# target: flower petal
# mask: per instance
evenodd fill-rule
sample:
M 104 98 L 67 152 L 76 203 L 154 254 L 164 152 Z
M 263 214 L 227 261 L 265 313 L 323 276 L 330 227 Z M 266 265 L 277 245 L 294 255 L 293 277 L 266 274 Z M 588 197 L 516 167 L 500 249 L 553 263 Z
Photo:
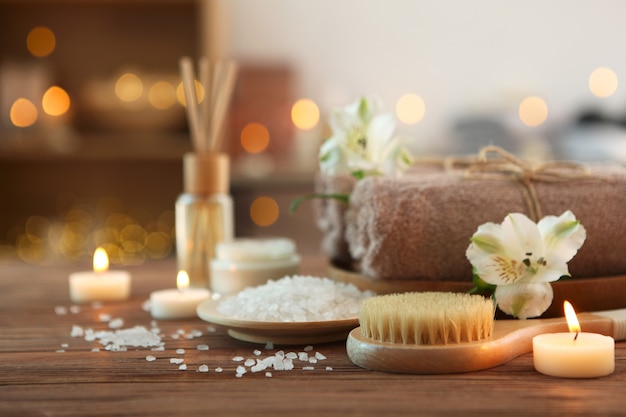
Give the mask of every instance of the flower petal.
M 492 253 L 482 258 L 478 264 L 474 265 L 476 269 L 476 274 L 484 281 L 493 285 L 510 285 L 525 280 L 526 276 L 526 271 L 522 263 L 503 254 L 499 253 Z
M 546 216 L 538 223 L 538 227 L 541 231 L 543 235 L 547 252 L 555 252 L 561 262 L 567 262 L 572 259 L 583 244 L 586 238 L 586 229 L 581 225 L 572 212 L 568 210 L 558 217 L 554 216 Z
M 510 213 L 504 220 L 502 224 L 502 239 L 506 244 L 505 249 L 510 257 L 521 260 L 534 254 L 543 253 L 543 241 L 541 233 L 537 225 L 525 215 L 520 213 Z
M 495 298 L 499 308 L 506 313 L 520 319 L 530 318 L 539 316 L 547 310 L 551 304 L 553 299 L 553 289 L 549 283 L 532 283 L 528 284 L 515 284 L 502 286 L 498 286 L 495 291 Z

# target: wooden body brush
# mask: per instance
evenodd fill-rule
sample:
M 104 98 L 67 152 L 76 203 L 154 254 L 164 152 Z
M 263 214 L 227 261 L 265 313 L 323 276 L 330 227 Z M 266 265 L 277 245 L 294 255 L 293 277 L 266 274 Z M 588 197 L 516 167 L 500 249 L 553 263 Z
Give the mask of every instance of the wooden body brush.
M 446 293 L 424 292 L 376 296 L 364 301 L 359 315 L 360 327 L 352 330 L 347 339 L 347 352 L 351 361 L 358 366 L 372 370 L 401 373 L 428 374 L 461 373 L 486 369 L 503 364 L 518 356 L 532 351 L 532 340 L 534 336 L 545 333 L 568 332 L 568 327 L 564 318 L 523 320 L 494 320 L 494 307 L 492 301 L 482 297 L 458 293 Z M 617 340 L 626 340 L 626 309 L 620 310 L 577 314 L 583 331 L 597 333 L 613 337 Z

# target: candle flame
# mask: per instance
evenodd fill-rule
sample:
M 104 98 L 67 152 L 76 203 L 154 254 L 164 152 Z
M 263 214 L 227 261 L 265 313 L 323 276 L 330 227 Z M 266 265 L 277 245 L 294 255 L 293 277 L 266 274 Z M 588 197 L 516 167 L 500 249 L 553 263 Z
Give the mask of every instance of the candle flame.
M 109 261 L 107 253 L 105 249 L 99 246 L 94 253 L 93 260 L 93 270 L 96 272 L 104 272 L 108 270 L 109 265 Z
M 568 301 L 564 301 L 564 310 L 570 333 L 571 332 L 575 332 L 577 333 L 581 331 L 580 325 L 576 315 L 576 313 L 572 305 Z
M 189 281 L 190 283 L 189 277 L 186 271 L 182 270 L 178 272 L 177 279 L 177 287 L 180 291 L 184 291 L 185 290 L 189 287 Z

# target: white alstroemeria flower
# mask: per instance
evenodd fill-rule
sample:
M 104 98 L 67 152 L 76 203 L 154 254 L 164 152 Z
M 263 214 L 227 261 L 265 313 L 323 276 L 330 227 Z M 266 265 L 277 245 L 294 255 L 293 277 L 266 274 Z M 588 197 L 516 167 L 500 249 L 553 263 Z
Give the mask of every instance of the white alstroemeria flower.
M 336 111 L 331 115 L 330 124 L 332 131 L 332 136 L 323 142 L 319 154 L 321 171 L 330 175 L 347 174 L 362 177 L 366 175 L 378 174 L 397 175 L 407 168 L 412 164 L 412 157 L 404 145 L 405 139 L 393 136 L 396 124 L 395 120 L 391 114 L 380 113 L 379 103 L 373 99 L 363 98 L 340 110 Z
M 550 283 L 570 274 L 567 263 L 574 257 L 586 238 L 586 231 L 571 211 L 566 211 L 560 216 L 546 216 L 536 224 L 523 214 L 517 213 L 509 214 L 501 224 L 487 223 L 481 225 L 471 239 L 471 243 L 466 252 L 466 256 L 474 268 L 476 274 L 487 283 L 496 286 L 495 297 L 500 309 L 505 312 L 521 319 L 539 316 L 551 305 L 553 294 Z

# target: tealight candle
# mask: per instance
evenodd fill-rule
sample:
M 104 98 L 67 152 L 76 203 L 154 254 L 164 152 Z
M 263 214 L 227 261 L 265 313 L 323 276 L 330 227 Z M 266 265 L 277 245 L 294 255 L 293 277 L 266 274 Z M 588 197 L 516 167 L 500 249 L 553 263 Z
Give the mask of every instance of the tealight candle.
M 564 305 L 565 313 L 570 333 L 554 333 L 538 335 L 533 338 L 533 359 L 535 369 L 542 374 L 559 377 L 570 378 L 592 378 L 605 376 L 613 373 L 615 365 L 614 352 L 614 338 L 594 333 L 586 333 L 581 331 L 575 312 L 571 304 L 565 301 Z
M 150 296 L 150 308 L 152 317 L 156 319 L 178 319 L 196 317 L 196 309 L 199 304 L 210 297 L 210 293 L 207 289 L 201 288 L 189 288 L 189 277 L 185 270 L 178 273 L 177 280 L 177 285 L 178 289 L 169 289 L 152 292 Z
M 128 299 L 130 292 L 131 277 L 129 272 L 119 270 L 115 271 L 109 270 L 109 262 L 107 252 L 102 248 L 97 248 L 93 257 L 93 271 L 76 272 L 69 275 L 69 287 L 71 300 L 76 303 L 82 303 L 96 301 L 122 301 Z

